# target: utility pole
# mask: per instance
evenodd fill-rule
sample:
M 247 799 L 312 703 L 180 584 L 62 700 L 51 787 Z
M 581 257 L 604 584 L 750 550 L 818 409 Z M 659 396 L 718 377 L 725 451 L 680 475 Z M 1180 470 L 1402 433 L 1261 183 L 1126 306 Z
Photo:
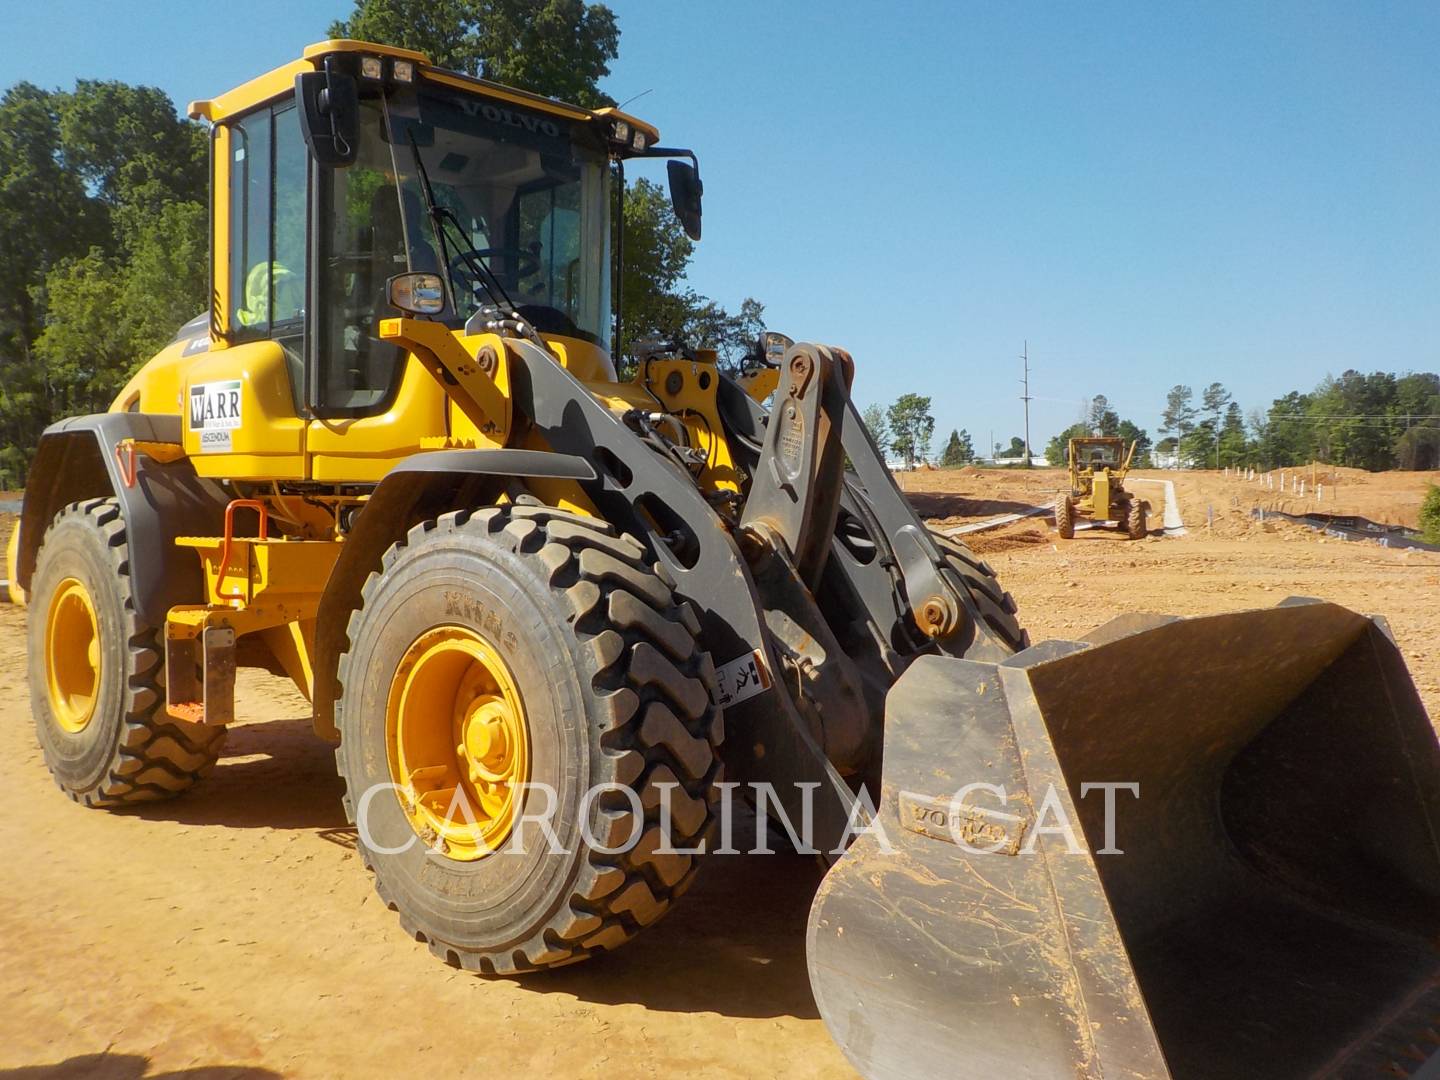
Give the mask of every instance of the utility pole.
M 1029 394 L 1028 383 L 1028 338 L 1024 342 L 1021 357 L 1023 365 L 1023 375 L 1022 382 L 1024 390 L 1021 399 L 1024 404 L 1024 418 L 1025 468 L 1031 468 L 1031 459 L 1029 417 L 1029 404 L 1032 398 Z

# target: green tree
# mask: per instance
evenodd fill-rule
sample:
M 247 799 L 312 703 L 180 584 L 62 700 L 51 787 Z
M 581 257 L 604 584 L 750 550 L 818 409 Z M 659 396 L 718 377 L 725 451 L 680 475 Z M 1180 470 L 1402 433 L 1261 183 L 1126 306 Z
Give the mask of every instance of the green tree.
M 927 458 L 934 430 L 934 420 L 931 414 L 931 398 L 910 393 L 901 396 L 887 411 L 888 424 L 891 434 L 891 447 L 905 462 L 908 468 Z
M 1237 466 L 1248 459 L 1250 449 L 1240 405 L 1231 399 L 1227 404 L 1220 428 L 1219 444 L 1220 462 L 1222 466 Z
M 715 350 L 722 369 L 733 372 L 741 367 L 743 358 L 751 352 L 759 336 L 765 329 L 763 304 L 752 298 L 744 299 L 738 312 L 732 314 L 712 300 L 706 299 L 688 291 L 685 295 L 690 307 L 681 328 L 680 339 L 695 347 Z
M 1178 440 L 1178 448 L 1183 466 L 1194 468 L 1218 468 L 1217 456 L 1219 449 L 1219 430 L 1216 422 L 1207 416 Z
M 45 290 L 48 305 L 47 326 L 34 345 L 35 354 L 42 362 L 55 395 L 53 403 L 57 415 L 103 411 L 137 368 L 169 340 L 181 324 L 205 309 L 207 208 L 196 202 L 173 202 L 150 213 L 126 213 L 120 256 L 110 257 L 95 247 L 83 258 L 64 261 L 47 276 Z
M 391 44 L 424 52 L 437 65 L 591 108 L 615 104 L 597 85 L 618 55 L 620 33 L 614 12 L 604 4 L 587 4 L 579 0 L 358 0 L 349 18 L 331 23 L 329 36 Z
M 1151 440 L 1146 431 L 1127 419 L 1119 422 L 1115 433 L 1129 444 L 1135 444 L 1132 465 L 1137 468 L 1149 468 L 1153 466 Z
M 103 222 L 80 174 L 67 166 L 61 139 L 61 108 L 64 96 L 22 82 L 6 91 L 0 102 L 0 253 L 0 357 L 7 376 L 28 362 L 29 347 L 42 326 L 43 310 L 32 295 L 52 266 L 65 258 L 81 255 L 104 236 Z
M 974 459 L 974 452 L 972 440 L 967 431 L 952 430 L 941 456 L 940 465 L 948 467 L 956 467 L 968 464 Z
M 1419 517 L 1420 529 L 1426 542 L 1434 544 L 1440 544 L 1440 486 L 1431 484 L 1423 501 Z
M 208 141 L 203 126 L 178 116 L 174 103 L 161 89 L 112 81 L 80 80 L 74 91 L 60 98 L 60 132 L 67 167 L 75 170 L 105 208 L 152 215 L 173 202 L 207 202 Z
M 1178 384 L 1168 392 L 1166 405 L 1159 430 L 1160 434 L 1173 437 L 1179 442 L 1195 429 L 1196 412 L 1193 403 L 1193 392 L 1189 386 Z
M 886 454 L 890 447 L 890 431 L 884 408 L 878 404 L 870 404 L 863 410 L 862 417 L 865 426 L 882 457 Z
M 1227 408 L 1232 402 L 1232 396 L 1220 382 L 1213 382 L 1203 390 L 1202 399 L 1202 409 L 1212 421 L 1215 428 L 1219 429 L 1222 423 L 1222 416 Z
M 47 92 L 22 83 L 0 99 L 0 267 L 0 470 L 9 484 L 21 481 L 41 429 L 56 415 L 107 408 L 116 388 L 185 321 L 204 309 L 206 285 L 206 141 L 202 128 L 178 116 L 171 101 L 159 90 L 113 82 L 80 81 L 72 92 Z
M 1416 426 L 1407 430 L 1397 442 L 1395 451 L 1398 468 L 1406 470 L 1425 471 L 1440 469 L 1440 426 L 1427 426 Z
M 670 339 L 678 337 L 692 309 L 694 294 L 684 286 L 685 272 L 694 247 L 674 215 L 669 198 L 659 185 L 642 178 L 627 186 L 624 203 L 624 261 L 621 294 L 623 298 L 622 342 L 617 343 L 617 354 L 629 354 L 635 342 L 651 338 Z
M 1048 464 L 1054 466 L 1063 466 L 1067 464 L 1069 441 L 1074 438 L 1083 438 L 1092 434 L 1092 428 L 1088 422 L 1079 422 L 1069 427 L 1050 439 L 1045 450 L 1045 458 Z
M 1088 420 L 1089 434 L 1097 433 L 1104 436 L 1114 436 L 1118 434 L 1120 420 L 1117 413 L 1111 408 L 1104 394 L 1093 397 L 1088 412 Z
M 1256 425 L 1256 433 L 1259 462 L 1263 468 L 1271 469 L 1311 460 L 1314 456 L 1314 424 L 1310 417 L 1311 404 L 1309 395 L 1294 390 L 1283 397 L 1275 399 L 1260 424 Z

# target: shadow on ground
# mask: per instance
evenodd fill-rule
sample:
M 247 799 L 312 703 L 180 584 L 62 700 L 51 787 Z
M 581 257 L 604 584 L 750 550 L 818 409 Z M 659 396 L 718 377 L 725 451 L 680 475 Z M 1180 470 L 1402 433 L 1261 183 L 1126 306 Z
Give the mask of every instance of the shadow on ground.
M 212 773 L 180 798 L 141 806 L 127 812 L 149 819 L 175 821 L 183 824 L 341 832 L 349 831 L 342 806 L 343 784 L 336 771 L 333 748 L 314 735 L 309 719 L 279 720 L 233 726 L 227 733 L 225 748 Z
M 710 855 L 693 887 L 664 919 L 619 950 L 567 968 L 524 976 L 516 983 L 537 993 L 566 993 L 597 1004 L 635 1003 L 657 1011 L 708 1012 L 737 1017 L 818 1017 L 809 987 L 804 958 L 805 920 L 822 871 L 813 856 L 775 855 Z M 331 747 L 314 736 L 308 720 L 278 720 L 237 726 L 228 733 L 227 748 L 212 774 L 184 797 L 127 811 L 149 819 L 196 825 L 308 831 L 339 846 L 354 847 L 355 830 L 346 823 Z M 754 820 L 746 816 L 736 825 L 736 845 L 745 847 Z M 436 960 L 436 977 L 443 978 L 447 970 Z
M 1005 500 L 969 498 L 961 495 L 929 492 L 907 492 L 906 497 L 921 518 L 948 518 L 952 517 L 983 518 L 1013 513 L 1026 513 L 1039 503 L 1028 503 Z
M 576 965 L 517 979 L 518 984 L 535 991 L 568 993 L 584 1001 L 603 1004 L 634 1003 L 659 1012 L 708 1012 L 734 1017 L 818 1018 L 805 964 L 806 915 L 823 872 L 812 856 L 776 855 L 714 855 L 705 862 L 695 885 L 664 919 L 619 950 Z
M 56 1063 L 0 1069 L 0 1080 L 114 1080 L 280 1080 L 281 1074 L 266 1068 L 237 1065 L 211 1065 L 154 1073 L 149 1072 L 150 1060 L 142 1055 L 103 1052 L 95 1054 L 75 1056 Z

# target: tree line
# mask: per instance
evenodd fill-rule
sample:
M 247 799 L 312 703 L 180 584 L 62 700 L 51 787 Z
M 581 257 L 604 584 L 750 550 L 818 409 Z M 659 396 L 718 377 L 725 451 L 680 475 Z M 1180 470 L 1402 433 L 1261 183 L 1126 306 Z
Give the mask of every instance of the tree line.
M 938 451 L 934 445 L 935 423 L 931 410 L 932 398 L 907 392 L 889 406 L 872 404 L 863 409 L 862 418 L 873 440 L 883 456 L 894 464 L 912 468 L 921 463 L 937 463 L 942 467 L 963 466 L 979 459 L 968 430 L 954 428 Z
M 1309 392 L 1293 391 L 1273 400 L 1268 409 L 1252 409 L 1247 416 L 1222 384 L 1213 383 L 1203 389 L 1198 407 L 1191 387 L 1179 384 L 1169 391 L 1160 429 L 1165 438 L 1155 446 L 1158 454 L 1173 455 L 1174 463 L 1186 467 L 1252 466 L 1265 469 L 1301 465 L 1314 461 L 1375 471 L 1388 469 L 1425 470 L 1440 468 L 1440 375 L 1428 372 L 1402 374 L 1348 370 L 1337 378 L 1328 376 Z
M 1089 403 L 1086 418 L 1054 436 L 1046 446 L 1045 455 L 1048 464 L 1057 466 L 1066 464 L 1069 439 L 1097 435 L 1122 438 L 1127 442 L 1136 444 L 1132 464 L 1136 467 L 1144 468 L 1153 466 L 1152 454 L 1153 446 L 1147 431 L 1128 419 L 1122 419 L 1111 406 L 1107 397 L 1102 394 L 1094 397 Z
M 1064 465 L 1068 439 L 1095 434 L 1118 436 L 1137 444 L 1135 465 L 1192 468 L 1250 467 L 1265 469 L 1303 465 L 1314 461 L 1375 471 L 1388 469 L 1425 470 L 1440 469 L 1440 375 L 1433 373 L 1361 373 L 1350 369 L 1337 378 L 1327 376 L 1310 392 L 1293 391 L 1272 401 L 1268 409 L 1253 409 L 1247 414 L 1224 385 L 1216 381 L 1201 389 L 1198 402 L 1193 388 L 1179 383 L 1168 392 L 1156 441 L 1130 420 L 1121 419 L 1104 395 L 1097 395 L 1088 405 L 1085 418 L 1051 438 L 1045 450 L 1049 464 Z
M 58 417 L 105 410 L 132 373 L 208 305 L 208 148 L 205 127 L 182 117 L 163 90 L 115 81 L 79 80 L 71 90 L 46 89 L 21 81 L 0 95 L 0 456 L 0 488 L 21 485 L 42 429 Z M 619 54 L 619 24 L 609 7 L 566 0 L 357 0 L 351 16 L 329 26 L 329 36 L 358 38 L 424 51 L 437 64 L 592 108 L 615 104 L 597 85 Z M 687 286 L 686 274 L 693 250 L 659 185 L 642 178 L 628 184 L 625 200 L 624 336 L 614 351 L 624 357 L 644 338 L 716 349 L 723 362 L 735 363 L 763 328 L 763 304 L 748 298 L 735 313 Z

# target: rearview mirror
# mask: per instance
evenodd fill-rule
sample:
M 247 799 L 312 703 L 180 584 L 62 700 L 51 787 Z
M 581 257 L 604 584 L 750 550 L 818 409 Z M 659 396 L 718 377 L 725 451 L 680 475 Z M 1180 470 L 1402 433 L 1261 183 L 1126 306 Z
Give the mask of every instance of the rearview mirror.
M 387 282 L 387 294 L 390 304 L 399 310 L 414 314 L 429 315 L 438 314 L 444 310 L 446 299 L 444 281 L 439 275 L 420 272 L 409 272 L 392 277 Z
M 685 162 L 672 160 L 667 163 L 668 178 L 673 209 L 687 236 L 695 242 L 701 239 L 702 200 L 703 186 L 695 166 Z
M 327 60 L 326 71 L 303 73 L 296 76 L 295 93 L 303 136 L 312 155 L 319 164 L 330 167 L 345 167 L 356 161 L 359 130 L 359 102 L 355 79 L 330 67 Z
M 787 335 L 779 332 L 766 330 L 759 335 L 759 350 L 766 363 L 774 367 L 779 367 L 788 349 L 794 345 L 794 340 Z

